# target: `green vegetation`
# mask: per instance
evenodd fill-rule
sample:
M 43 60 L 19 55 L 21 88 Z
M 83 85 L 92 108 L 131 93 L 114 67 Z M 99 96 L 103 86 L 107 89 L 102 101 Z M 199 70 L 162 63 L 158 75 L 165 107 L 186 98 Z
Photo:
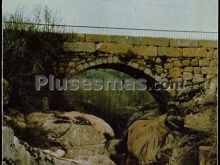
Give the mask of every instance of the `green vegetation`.
M 17 12 L 4 18 L 4 21 L 26 23 L 24 22 L 47 23 L 43 26 L 36 25 L 9 23 L 5 22 L 4 25 L 4 73 L 4 77 L 9 83 L 10 95 L 9 106 L 24 113 L 30 113 L 34 111 L 43 111 L 43 98 L 48 95 L 50 103 L 50 110 L 70 111 L 74 110 L 92 114 L 102 118 L 111 125 L 117 134 L 126 128 L 128 122 L 134 113 L 136 113 L 148 104 L 156 104 L 154 98 L 146 91 L 117 91 L 110 90 L 94 91 L 84 91 L 80 90 L 75 92 L 69 91 L 65 92 L 64 94 L 64 98 L 60 100 L 59 96 L 63 94 L 60 92 L 39 91 L 37 92 L 34 87 L 35 83 L 34 76 L 41 74 L 47 75 L 51 73 L 50 68 L 51 64 L 56 60 L 56 55 L 60 53 L 61 48 L 59 44 L 64 37 L 56 33 L 50 33 L 56 30 L 47 25 L 48 24 L 53 24 L 57 21 L 52 11 L 46 7 L 42 10 L 37 7 L 32 19 L 23 17 L 21 13 Z M 111 69 L 100 69 L 98 70 L 91 70 L 84 72 L 79 75 L 82 78 L 91 78 L 106 79 L 117 78 L 122 80 L 126 78 L 132 78 L 128 75 Z M 128 58 L 123 60 L 128 61 L 132 58 L 132 54 L 128 54 Z M 53 106 L 54 102 L 58 104 Z M 51 99 L 52 95 L 55 99 Z M 58 98 L 56 95 L 58 92 Z M 61 103 L 61 106 L 57 105 Z
M 28 113 L 36 109 L 41 109 L 41 97 L 44 93 L 40 93 L 35 91 L 34 85 L 34 74 L 48 74 L 48 70 L 44 70 L 49 67 L 59 50 L 59 37 L 49 34 L 53 29 L 49 28 L 47 25 L 39 27 L 36 25 L 21 24 L 27 22 L 46 23 L 50 24 L 54 24 L 56 20 L 52 11 L 45 7 L 42 12 L 38 7 L 37 7 L 32 19 L 24 17 L 22 13 L 17 11 L 13 14 L 4 17 L 4 21 L 15 22 L 19 22 L 19 24 L 5 22 L 4 25 L 3 38 L 4 36 L 3 45 L 3 60 L 4 78 L 9 82 L 10 96 L 9 105 L 14 106 L 21 109 L 21 111 Z M 48 34 L 46 38 L 44 33 L 39 33 L 39 31 L 43 31 Z
M 143 109 L 148 105 L 152 104 L 156 105 L 156 101 L 148 91 L 143 91 L 133 90 L 129 91 L 125 90 L 104 90 L 99 91 L 93 91 L 95 90 L 87 91 L 83 90 L 73 91 L 69 91 L 65 92 L 65 96 L 70 107 L 69 111 L 70 110 L 75 110 L 83 112 L 92 114 L 102 118 L 112 126 L 115 131 L 117 136 L 120 136 L 120 134 L 127 126 L 128 122 L 134 113 L 138 113 L 142 110 L 144 111 L 147 109 Z M 94 70 L 89 70 L 84 72 L 79 75 L 82 78 L 92 78 L 101 80 L 118 79 L 123 80 L 131 77 L 128 75 L 118 71 L 109 69 L 96 69 L 98 70 L 92 69 Z

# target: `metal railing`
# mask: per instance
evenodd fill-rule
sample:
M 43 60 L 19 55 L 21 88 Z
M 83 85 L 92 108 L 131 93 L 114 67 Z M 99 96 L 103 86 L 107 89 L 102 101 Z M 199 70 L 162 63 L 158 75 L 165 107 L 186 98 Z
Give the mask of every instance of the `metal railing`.
M 94 34 L 115 35 L 129 36 L 140 37 L 150 37 L 169 38 L 188 39 L 192 39 L 217 40 L 218 38 L 218 32 L 196 31 L 187 31 L 167 30 L 149 29 L 139 28 L 126 28 L 112 27 L 84 26 L 65 25 L 45 24 L 41 24 L 25 22 L 19 22 L 3 21 L 3 29 L 7 29 L 28 30 L 33 30 L 46 32 L 65 33 L 73 33 L 90 34 Z

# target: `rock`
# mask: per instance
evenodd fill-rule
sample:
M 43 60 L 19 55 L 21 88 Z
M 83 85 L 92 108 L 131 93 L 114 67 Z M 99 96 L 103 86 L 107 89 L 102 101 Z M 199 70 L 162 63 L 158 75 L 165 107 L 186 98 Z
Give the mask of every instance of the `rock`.
M 170 73 L 171 78 L 176 78 L 181 77 L 181 72 L 180 68 L 176 67 L 174 68 L 169 70 L 169 75 Z
M 133 164 L 138 164 L 142 165 L 151 164 L 168 164 L 172 165 L 193 164 L 198 164 L 198 157 L 199 153 L 198 146 L 203 144 L 206 138 L 205 134 L 204 134 L 199 131 L 190 129 L 190 128 L 183 127 L 184 122 L 181 121 L 176 123 L 181 129 L 176 130 L 168 129 L 165 124 L 165 118 L 167 121 L 166 115 L 159 116 L 153 115 L 147 115 L 134 122 L 128 129 L 128 133 L 127 137 L 128 139 L 127 143 L 129 154 L 133 156 L 133 160 L 129 155 L 127 162 L 137 159 L 138 163 L 133 162 Z
M 201 67 L 206 66 L 206 67 L 209 66 L 210 61 L 208 60 L 210 59 L 203 58 L 205 59 L 199 60 L 199 66 L 203 66 Z
M 114 137 L 114 133 L 111 127 L 105 122 L 101 119 L 92 115 L 85 114 L 77 112 L 65 112 L 61 113 L 56 112 L 50 113 L 43 113 L 37 112 L 30 114 L 27 118 L 27 123 L 29 132 L 28 134 L 34 139 L 38 139 L 39 143 L 35 142 L 35 145 L 42 147 L 48 146 L 48 149 L 54 152 L 60 151 L 63 147 L 66 152 L 63 157 L 68 158 L 72 158 L 70 159 L 77 158 L 81 155 L 88 156 L 96 155 L 96 154 L 109 156 L 106 147 L 106 142 Z M 64 154 L 59 152 L 60 155 Z
M 165 63 L 164 66 L 165 69 L 169 69 L 173 68 L 173 63 Z
M 201 70 L 202 74 L 217 74 L 217 67 L 202 67 L 202 72 Z
M 4 161 L 13 161 L 13 162 L 17 161 L 18 158 L 15 150 L 14 149 L 13 140 L 14 142 L 14 134 L 12 129 L 8 127 L 4 127 L 2 128 L 3 142 L 3 152 L 4 150 L 3 155 Z
M 194 70 L 194 74 L 198 74 L 201 73 L 201 68 L 199 67 L 195 67 L 193 68 Z
M 192 59 L 191 61 L 191 65 L 194 66 L 199 66 L 199 61 L 196 59 Z
M 128 148 L 128 151 L 138 159 L 140 164 L 144 164 L 144 163 L 148 164 L 154 162 L 156 162 L 157 158 L 157 153 L 159 152 L 162 138 L 166 135 L 168 131 L 165 126 L 163 121 L 164 121 L 165 116 L 159 118 L 158 116 L 150 116 L 145 119 L 138 120 L 133 123 L 128 129 L 128 140 L 127 144 Z
M 182 66 L 190 66 L 190 60 L 182 60 Z
M 174 68 L 175 67 L 180 67 L 182 65 L 181 62 L 176 60 L 177 61 L 173 61 Z
M 170 46 L 173 47 L 197 47 L 198 45 L 198 41 L 194 40 L 180 39 L 171 39 L 170 42 Z
M 81 156 L 76 159 L 70 159 L 62 158 L 58 157 L 59 154 L 63 154 L 65 152 L 60 150 L 55 152 L 55 153 L 49 150 L 43 150 L 29 146 L 27 143 L 21 141 L 16 137 L 14 135 L 12 130 L 8 127 L 3 127 L 3 145 L 4 143 L 3 150 L 4 148 L 3 157 L 3 164 L 7 164 L 26 165 L 78 165 L 115 165 L 115 163 L 109 158 L 105 156 L 101 155 L 85 156 Z
M 135 46 L 133 49 L 134 53 L 138 55 L 142 56 L 146 58 L 149 56 L 156 56 L 157 54 L 157 48 L 152 46 Z
M 182 49 L 181 48 L 167 47 L 158 47 L 158 56 L 162 56 L 173 57 L 180 57 L 182 54 Z
M 203 75 L 201 74 L 194 74 L 192 82 L 195 83 L 199 83 L 204 81 Z
M 193 74 L 189 72 L 183 72 L 183 80 L 191 80 L 193 78 Z

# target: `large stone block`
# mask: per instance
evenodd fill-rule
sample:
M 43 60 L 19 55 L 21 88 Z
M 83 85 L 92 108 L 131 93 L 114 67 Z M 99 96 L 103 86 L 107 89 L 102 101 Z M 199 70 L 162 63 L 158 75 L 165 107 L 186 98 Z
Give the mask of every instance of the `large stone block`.
M 217 72 L 217 68 L 215 67 L 202 67 L 202 74 L 216 74 Z
M 169 39 L 163 38 L 151 38 L 147 37 L 149 38 L 141 38 L 141 45 L 154 46 L 161 46 L 165 47 L 169 46 Z
M 205 58 L 201 60 L 199 60 L 199 66 L 209 66 L 209 62 L 210 64 L 209 59 Z
M 180 67 L 182 65 L 181 62 L 182 61 L 177 60 L 175 61 L 173 61 L 174 68 L 175 67 Z
M 212 67 L 217 67 L 218 65 L 218 61 L 216 59 L 212 59 L 214 60 L 211 60 L 209 66 Z
M 198 47 L 198 41 L 194 40 L 182 39 L 171 39 L 170 42 L 170 46 L 173 47 Z
M 109 43 L 110 41 L 110 36 L 106 35 L 95 35 L 87 34 L 86 37 L 86 42 L 95 43 Z
M 95 52 L 96 48 L 95 50 L 95 45 L 94 43 L 78 42 L 64 42 L 64 43 L 63 47 L 64 51 L 79 52 L 89 52 L 87 53 Z
M 164 69 L 163 68 L 163 67 L 159 65 L 155 65 L 157 66 L 154 68 L 156 68 L 156 72 L 160 74 L 161 73 L 162 73 Z
M 140 38 L 136 37 L 124 36 L 120 36 L 112 35 L 114 36 L 110 36 L 110 42 L 113 43 L 125 44 L 136 45 L 140 45 Z
M 133 51 L 135 54 L 145 57 L 152 56 L 157 56 L 157 48 L 152 46 L 134 46 Z
M 190 60 L 188 59 L 184 59 L 186 60 L 182 60 L 182 66 L 190 66 Z
M 169 69 L 173 68 L 174 64 L 173 66 L 173 63 L 165 63 L 164 66 L 165 69 Z
M 200 47 L 211 48 L 217 48 L 217 41 L 216 41 L 203 40 L 199 41 L 199 45 Z
M 193 67 L 185 67 L 184 70 L 186 72 L 192 72 L 193 71 Z
M 195 83 L 199 83 L 204 81 L 203 75 L 201 74 L 194 74 L 192 82 Z
M 169 74 L 171 78 L 176 78 L 181 77 L 181 69 L 177 67 L 169 70 Z
M 128 53 L 129 50 L 132 50 L 133 46 L 125 44 L 108 43 L 99 43 L 98 45 L 97 43 L 96 50 L 98 51 L 106 53 L 117 54 L 124 54 Z
M 182 55 L 182 49 L 180 48 L 166 47 L 158 47 L 158 56 L 162 56 L 175 57 L 181 57 Z
M 192 59 L 191 61 L 191 65 L 194 66 L 198 66 L 199 65 L 199 61 L 196 59 Z
M 197 74 L 201 73 L 201 68 L 199 67 L 194 67 L 194 73 Z
M 183 57 L 211 57 L 213 54 L 213 48 L 183 48 Z
M 187 80 L 185 81 L 190 80 L 193 78 L 193 74 L 189 72 L 183 72 L 183 80 Z

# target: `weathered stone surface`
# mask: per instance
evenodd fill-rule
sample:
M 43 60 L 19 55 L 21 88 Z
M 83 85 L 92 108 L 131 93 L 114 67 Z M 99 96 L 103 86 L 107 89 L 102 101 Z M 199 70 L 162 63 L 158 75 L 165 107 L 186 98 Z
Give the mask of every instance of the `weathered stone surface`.
M 26 143 L 21 141 L 16 137 L 14 136 L 13 131 L 9 128 L 4 126 L 3 131 L 3 137 L 4 135 L 3 142 L 4 146 L 3 159 L 3 164 L 30 165 L 115 165 L 115 163 L 106 156 L 100 155 L 94 155 L 90 156 L 88 155 L 84 155 L 80 156 L 75 159 L 69 159 L 63 158 L 65 151 L 59 149 L 54 152 L 50 150 L 44 150 L 36 148 L 30 146 Z
M 166 47 L 158 47 L 158 56 L 162 56 L 175 57 L 181 57 L 182 55 L 182 49 L 180 48 Z
M 16 154 L 16 152 L 13 147 L 14 135 L 13 130 L 11 128 L 7 127 L 3 127 L 2 131 L 3 139 L 3 152 L 4 150 L 3 154 L 3 158 L 5 158 L 7 160 L 11 160 L 15 162 L 18 158 Z
M 29 132 L 33 139 L 38 139 L 37 145 L 43 145 L 41 141 L 44 140 L 44 143 L 51 142 L 56 142 L 58 148 L 62 146 L 65 148 L 66 154 L 63 156 L 66 158 L 78 158 L 78 156 L 83 155 L 92 156 L 96 154 L 104 155 L 108 155 L 105 146 L 106 141 L 105 136 L 114 137 L 114 133 L 111 127 L 101 119 L 94 116 L 77 112 L 70 112 L 58 113 L 55 115 L 51 113 L 46 114 L 38 112 L 30 114 L 27 118 L 27 123 Z
M 124 54 L 128 53 L 129 50 L 132 50 L 133 47 L 130 45 L 124 44 L 108 43 L 99 43 L 101 44 L 97 44 L 96 49 L 98 51 L 107 53 L 118 54 Z
M 113 58 L 113 63 L 119 63 L 120 62 L 119 57 L 115 56 Z
M 183 72 L 183 80 L 187 80 L 185 81 L 190 80 L 193 78 L 193 74 L 189 72 Z
M 199 60 L 195 59 L 192 59 L 191 61 L 191 65 L 194 66 L 199 66 Z
M 159 64 L 163 61 L 158 57 L 157 57 L 155 62 Z
M 98 58 L 100 59 L 96 59 L 95 63 L 97 64 L 95 65 L 101 65 L 103 63 L 102 58 Z
M 162 66 L 158 65 L 156 65 L 156 72 L 160 74 L 161 73 L 162 73 L 164 69 L 163 68 Z
M 164 66 L 165 69 L 169 69 L 173 68 L 173 63 L 165 63 Z
M 137 158 L 136 164 L 146 165 L 147 164 L 171 164 L 169 165 L 196 164 L 198 161 L 198 151 L 195 146 L 197 145 L 196 143 L 202 140 L 197 137 L 196 133 L 191 134 L 187 135 L 181 133 L 181 131 L 177 133 L 169 133 L 168 123 L 176 125 L 178 128 L 183 123 L 180 116 L 176 116 L 168 115 L 165 117 L 164 115 L 160 116 L 147 114 L 149 115 L 143 116 L 138 120 L 133 123 L 128 129 L 128 140 L 127 144 L 129 152 Z M 195 144 L 196 137 L 198 140 Z M 135 164 L 134 162 L 131 164 Z
M 185 67 L 184 70 L 184 72 L 192 72 L 193 71 L 193 67 Z
M 86 42 L 95 43 L 109 43 L 110 41 L 110 36 L 104 35 L 93 35 L 87 34 L 86 37 Z
M 199 60 L 199 66 L 209 66 L 209 59 L 205 58 L 201 60 Z
M 215 67 L 202 67 L 202 74 L 216 74 L 217 72 L 217 68 Z
M 180 67 L 182 65 L 180 61 L 174 61 L 173 63 L 174 67 Z
M 204 81 L 203 75 L 201 74 L 194 74 L 193 79 L 192 83 L 193 82 L 194 83 L 199 83 Z
M 170 69 L 169 72 L 171 78 L 176 78 L 181 77 L 181 72 L 180 68 L 176 67 L 177 68 Z
M 169 46 L 169 39 L 161 38 L 141 38 L 141 45 L 154 46 L 162 46 L 160 47 L 165 46 L 163 47 L 168 46 Z
M 194 68 L 194 73 L 197 74 L 201 73 L 201 68 L 199 67 L 194 67 L 193 70 Z
M 182 60 L 182 66 L 190 66 L 190 60 L 186 59 L 187 60 Z
M 132 65 L 131 66 L 136 69 L 140 66 L 139 65 L 138 63 L 132 63 Z
M 211 60 L 209 66 L 212 67 L 217 67 L 218 65 L 218 61 L 216 59 L 212 59 L 214 60 Z
M 152 46 L 134 46 L 133 52 L 138 55 L 145 57 L 152 56 L 157 56 L 157 48 Z
M 152 73 L 150 69 L 148 68 L 147 67 L 144 71 L 144 73 L 148 74 L 146 75 L 151 75 Z
M 89 68 L 89 64 L 88 63 L 84 63 L 83 66 L 84 71 L 85 69 Z
M 160 139 L 165 135 L 167 131 L 163 123 L 164 118 L 157 119 L 154 117 L 149 117 L 144 120 L 139 120 L 135 122 L 129 127 L 128 132 L 128 141 L 127 143 L 128 147 L 128 151 L 130 151 L 134 156 L 138 158 L 139 162 L 139 164 L 154 162 L 156 162 L 156 156 L 159 151 L 160 147 L 159 139 Z M 144 146 L 144 150 L 142 149 Z
M 183 48 L 183 57 L 207 57 L 207 58 L 212 56 L 213 54 L 213 48 Z
M 200 48 L 201 47 L 210 48 L 217 48 L 217 41 L 212 41 L 204 40 L 200 40 L 199 43 Z
M 120 36 L 112 35 L 114 36 L 110 36 L 110 42 L 113 43 L 125 44 L 134 45 L 140 45 L 140 38 L 127 36 Z
M 170 46 L 173 47 L 198 47 L 198 41 L 197 40 L 193 40 L 181 39 L 171 39 L 170 42 Z
M 64 51 L 80 52 L 95 52 L 96 48 L 95 50 L 95 43 L 79 42 L 64 42 L 64 46 L 63 47 Z

